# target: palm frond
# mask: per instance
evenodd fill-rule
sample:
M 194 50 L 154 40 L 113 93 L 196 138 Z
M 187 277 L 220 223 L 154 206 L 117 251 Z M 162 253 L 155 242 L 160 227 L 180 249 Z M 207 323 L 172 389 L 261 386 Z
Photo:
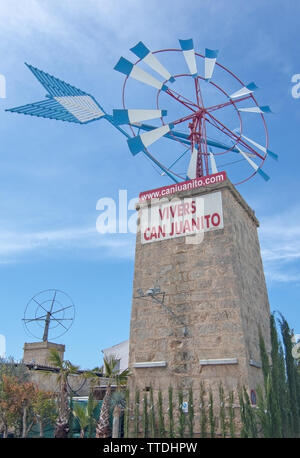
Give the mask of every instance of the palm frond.
M 85 429 L 88 425 L 89 421 L 89 415 L 88 411 L 87 406 L 80 406 L 79 404 L 75 404 L 73 408 L 73 411 L 74 415 L 78 420 L 81 429 Z
M 120 373 L 115 375 L 116 384 L 119 386 L 122 386 L 126 384 L 128 378 L 131 374 L 129 369 L 125 369 Z
M 78 373 L 79 369 L 79 366 L 75 365 L 74 365 L 69 361 L 64 361 L 65 370 L 69 373 L 67 374 L 74 374 Z
M 111 399 L 111 408 L 114 409 L 114 407 L 118 406 L 122 408 L 123 410 L 126 406 L 126 393 L 123 391 L 116 391 L 112 394 Z
M 63 361 L 60 355 L 56 349 L 50 349 L 50 354 L 48 358 L 49 363 L 58 368 L 61 369 L 63 368 Z

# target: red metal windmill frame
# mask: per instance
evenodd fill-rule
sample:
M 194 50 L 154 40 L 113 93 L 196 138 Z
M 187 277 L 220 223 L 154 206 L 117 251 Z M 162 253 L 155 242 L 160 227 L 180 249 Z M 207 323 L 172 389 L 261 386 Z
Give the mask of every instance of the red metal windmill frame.
M 196 177 L 206 176 L 210 174 L 209 167 L 209 153 L 207 143 L 206 124 L 209 124 L 227 136 L 232 141 L 232 146 L 227 148 L 223 151 L 214 153 L 216 156 L 228 153 L 238 146 L 243 148 L 261 160 L 259 167 L 262 167 L 267 155 L 267 151 L 269 146 L 269 137 L 266 122 L 263 113 L 260 114 L 265 134 L 265 144 L 266 152 L 264 155 L 259 153 L 246 141 L 242 138 L 243 128 L 243 121 L 237 105 L 240 102 L 247 100 L 252 100 L 257 107 L 260 107 L 252 92 L 233 100 L 225 90 L 212 80 L 206 81 L 212 85 L 226 97 L 227 101 L 213 106 L 207 107 L 204 106 L 200 82 L 201 80 L 205 81 L 205 78 L 199 75 L 195 77 L 186 73 L 174 75 L 175 80 L 182 77 L 190 77 L 194 78 L 195 92 L 195 101 L 190 100 L 169 87 L 162 93 L 167 94 L 179 103 L 187 108 L 191 113 L 185 116 L 170 122 L 175 126 L 189 121 L 188 127 L 189 131 L 189 138 L 191 142 L 191 152 L 195 147 L 197 150 L 197 160 Z M 226 107 L 231 105 L 236 111 L 238 117 L 239 127 L 239 133 L 235 132 L 218 119 L 214 112 Z M 216 62 L 215 64 L 226 72 L 238 82 L 243 88 L 246 85 L 230 70 L 220 63 Z M 182 49 L 170 48 L 154 51 L 153 54 L 172 52 L 182 53 Z M 123 108 L 126 109 L 125 98 L 126 87 L 128 79 L 128 75 L 125 79 L 122 90 L 122 100 Z M 246 182 L 256 174 L 256 170 L 246 178 L 234 184 L 237 185 Z M 158 89 L 156 97 L 156 107 L 160 110 L 159 101 L 160 95 L 162 91 Z M 164 165 L 167 170 L 182 179 L 183 177 L 177 174 L 169 168 Z M 205 59 L 205 56 L 197 52 L 194 54 L 200 58 Z M 135 136 L 134 129 L 130 126 L 131 132 Z M 173 138 L 181 144 L 180 138 Z M 142 59 L 138 59 L 134 65 L 138 64 Z M 163 118 L 161 118 L 162 125 L 165 125 Z

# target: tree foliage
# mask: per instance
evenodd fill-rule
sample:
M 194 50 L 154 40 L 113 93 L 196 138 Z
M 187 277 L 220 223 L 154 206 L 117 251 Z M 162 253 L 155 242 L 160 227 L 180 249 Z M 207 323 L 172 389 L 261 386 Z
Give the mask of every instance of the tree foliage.
M 119 389 L 127 383 L 128 376 L 130 375 L 130 371 L 127 369 L 121 372 L 118 369 L 118 359 L 114 356 L 110 356 L 104 359 L 104 373 L 107 380 L 106 386 L 106 390 L 101 409 L 98 422 L 96 428 L 96 438 L 107 438 L 111 436 L 110 413 L 111 406 L 112 388 L 113 383 Z

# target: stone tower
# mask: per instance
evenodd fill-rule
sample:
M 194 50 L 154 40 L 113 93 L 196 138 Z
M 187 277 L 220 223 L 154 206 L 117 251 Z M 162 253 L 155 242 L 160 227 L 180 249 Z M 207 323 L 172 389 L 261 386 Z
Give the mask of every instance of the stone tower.
M 210 228 L 204 233 L 202 243 L 189 243 L 188 239 L 195 236 L 180 236 L 173 238 L 156 237 L 149 243 L 142 243 L 143 231 L 137 233 L 130 335 L 129 364 L 132 374 L 130 378 L 130 393 L 138 389 L 142 392 L 149 391 L 150 385 L 156 393 L 160 389 L 165 393 L 169 386 L 183 389 L 186 398 L 188 387 L 192 385 L 196 402 L 199 395 L 200 381 L 216 392 L 221 381 L 225 392 L 244 385 L 251 394 L 263 380 L 261 367 L 259 345 L 259 327 L 263 335 L 268 351 L 270 347 L 269 326 L 269 305 L 257 231 L 259 224 L 254 213 L 228 179 L 208 186 L 174 192 L 169 198 L 190 199 L 203 199 L 204 207 L 211 208 L 210 200 L 218 196 L 220 204 L 221 222 L 211 213 Z M 145 291 L 159 284 L 161 292 L 165 293 L 163 304 L 146 295 L 139 297 L 138 289 Z M 138 204 L 139 220 L 151 200 L 147 200 Z M 147 233 L 148 240 L 151 233 L 150 229 Z
M 55 349 L 58 353 L 62 360 L 64 359 L 65 345 L 61 344 L 54 343 L 46 341 L 40 341 L 42 342 L 25 343 L 24 346 L 23 362 L 28 364 L 32 363 L 37 365 L 46 366 L 50 366 L 49 359 L 50 353 L 52 349 Z

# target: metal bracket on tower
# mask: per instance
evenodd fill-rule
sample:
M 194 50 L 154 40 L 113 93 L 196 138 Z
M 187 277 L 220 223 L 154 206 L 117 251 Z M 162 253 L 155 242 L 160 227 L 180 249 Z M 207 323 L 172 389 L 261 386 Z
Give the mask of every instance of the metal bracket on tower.
M 177 322 L 183 326 L 183 335 L 186 336 L 188 335 L 188 331 L 185 322 L 180 319 L 164 302 L 165 296 L 166 293 L 161 291 L 160 286 L 157 285 L 152 288 L 148 289 L 145 294 L 141 288 L 140 287 L 137 291 L 139 295 L 134 297 L 136 299 L 145 299 L 152 298 L 153 301 L 161 305 Z

